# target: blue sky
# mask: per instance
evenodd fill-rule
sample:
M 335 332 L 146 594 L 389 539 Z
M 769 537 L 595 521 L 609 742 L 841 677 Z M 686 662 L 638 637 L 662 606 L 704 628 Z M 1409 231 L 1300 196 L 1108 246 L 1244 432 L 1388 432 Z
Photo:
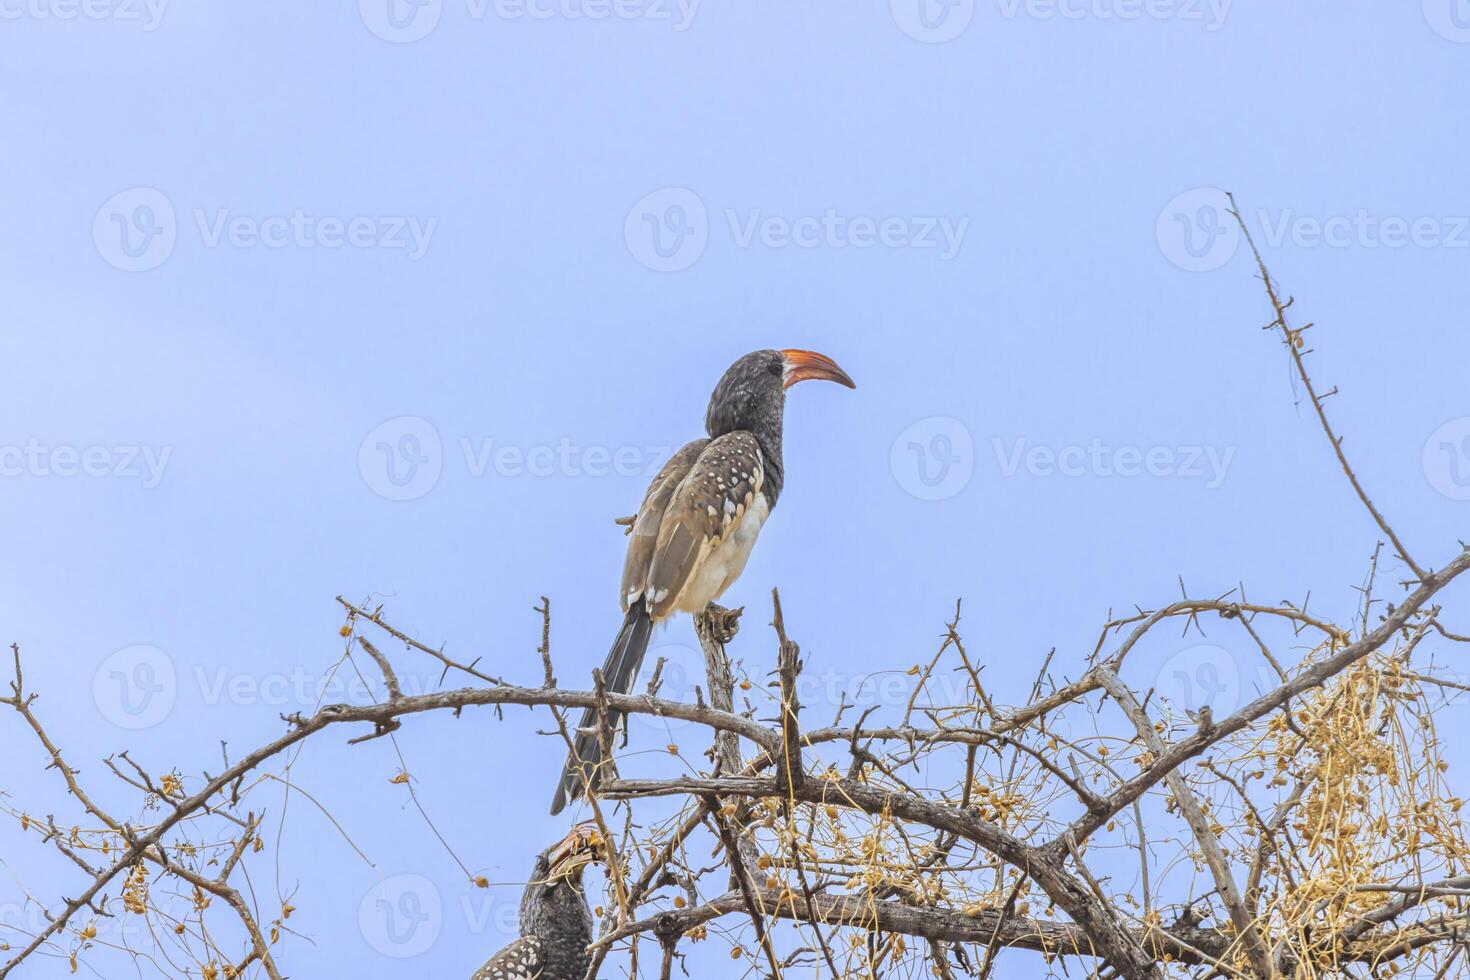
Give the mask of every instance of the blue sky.
M 1464 179 L 1463 83 L 1470 68 L 1470 15 L 1461 0 L 1335 6 L 1114 0 L 821 3 L 528 0 L 219 5 L 108 0 L 0 0 L 4 296 L 0 356 L 0 639 L 21 643 L 39 709 L 74 763 L 102 786 L 100 758 L 124 747 L 159 771 L 217 769 L 222 738 L 237 752 L 273 736 L 341 653 L 339 594 L 385 601 L 396 624 L 511 679 L 538 680 L 539 596 L 552 597 L 554 650 L 564 684 L 588 676 L 615 632 L 623 538 L 611 519 L 632 512 L 661 453 L 700 434 L 707 393 L 730 360 L 757 347 L 811 347 L 836 357 L 859 388 L 797 387 L 787 407 L 787 488 L 731 601 L 753 609 L 734 652 L 759 671 L 775 653 L 764 619 L 773 585 L 811 666 L 852 680 L 931 652 L 957 597 L 966 600 L 966 633 L 1000 698 L 1022 699 L 1046 650 L 1074 673 L 1110 611 L 1234 588 L 1346 615 L 1377 538 L 1295 392 L 1255 273 L 1219 209 L 1218 187 L 1235 192 L 1318 349 L 1311 361 L 1365 484 L 1427 563 L 1446 560 L 1469 514 L 1470 197 Z M 254 884 L 296 894 L 284 959 L 294 976 L 391 976 L 407 962 L 424 975 L 464 975 L 508 936 L 516 885 L 475 893 L 405 797 L 391 745 L 322 738 L 306 749 L 292 775 L 342 823 L 371 866 L 300 796 Z M 544 816 L 562 749 L 527 712 L 414 719 L 399 736 L 423 803 L 465 864 L 499 882 L 523 880 L 530 855 L 562 832 Z M 370 919 L 374 887 L 422 881 L 442 905 L 433 938 L 395 946 Z M 1 828 L 0 923 L 25 922 L 24 895 L 63 870 Z M 64 812 L 51 774 L 12 718 L 1 791 Z M 1197 645 L 1193 637 L 1139 659 L 1139 683 Z M 656 640 L 677 661 L 694 643 L 685 621 Z M 1216 658 L 1249 694 L 1229 638 Z M 402 671 L 427 690 L 438 673 L 419 663 Z

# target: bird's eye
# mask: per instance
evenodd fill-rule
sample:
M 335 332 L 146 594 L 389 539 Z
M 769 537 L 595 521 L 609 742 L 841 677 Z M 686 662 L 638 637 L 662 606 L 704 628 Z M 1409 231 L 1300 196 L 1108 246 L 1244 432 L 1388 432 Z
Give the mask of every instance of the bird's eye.
M 767 371 L 773 376 L 780 377 L 784 372 L 784 364 L 782 360 L 775 360 L 768 363 Z

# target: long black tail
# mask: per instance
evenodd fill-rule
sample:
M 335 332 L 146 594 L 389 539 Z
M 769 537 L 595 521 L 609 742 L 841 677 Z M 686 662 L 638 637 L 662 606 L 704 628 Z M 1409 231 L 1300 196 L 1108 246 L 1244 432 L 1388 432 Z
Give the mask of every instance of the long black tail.
M 629 609 L 622 627 L 608 654 L 603 667 L 603 677 L 608 692 L 628 693 L 634 683 L 649 643 L 652 625 L 645 601 L 641 598 Z M 560 813 L 570 799 L 579 799 L 588 780 L 594 788 L 599 781 L 601 757 L 599 741 L 595 731 L 597 724 L 597 712 L 591 708 L 584 710 L 578 729 L 572 734 L 576 753 L 569 757 L 559 783 L 551 809 L 552 816 Z M 615 712 L 610 714 L 610 721 L 615 729 L 620 716 Z

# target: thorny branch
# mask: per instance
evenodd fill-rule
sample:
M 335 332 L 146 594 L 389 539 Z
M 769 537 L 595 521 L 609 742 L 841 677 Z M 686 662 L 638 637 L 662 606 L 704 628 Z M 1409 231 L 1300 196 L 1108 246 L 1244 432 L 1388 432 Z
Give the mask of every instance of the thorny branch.
M 22 719 L 90 829 L 5 804 L 1 810 L 82 875 L 82 886 L 0 966 L 0 979 L 37 954 L 92 955 L 98 920 L 139 914 L 171 929 L 202 976 L 279 978 L 277 944 L 292 906 L 264 918 L 237 879 L 260 844 L 264 815 L 245 806 L 251 787 L 276 776 L 268 767 L 310 737 L 341 727 L 352 743 L 391 734 L 418 714 L 521 705 L 549 712 L 564 744 L 566 709 L 596 708 L 609 746 L 614 716 L 685 722 L 706 756 L 668 746 L 679 771 L 609 777 L 588 805 L 613 850 L 612 897 L 588 980 L 611 958 L 666 978 L 696 944 L 722 942 L 753 971 L 778 978 L 797 964 L 828 977 L 932 974 L 992 978 L 1000 955 L 1032 958 L 1038 974 L 1078 968 L 1096 978 L 1445 976 L 1458 962 L 1470 925 L 1470 848 L 1433 724 L 1438 707 L 1470 686 L 1437 674 L 1429 646 L 1468 640 L 1440 622 L 1442 593 L 1470 567 L 1465 547 L 1436 570 L 1420 564 L 1361 487 L 1306 368 L 1303 334 L 1251 240 L 1268 299 L 1295 372 L 1356 495 L 1413 577 L 1391 602 L 1376 596 L 1372 573 L 1350 615 L 1332 617 L 1301 602 L 1249 602 L 1242 588 L 1108 617 L 1092 650 L 1046 654 L 1033 689 L 1010 708 L 981 682 L 987 656 L 966 647 L 957 607 L 936 651 L 914 659 L 912 686 L 898 700 L 860 705 L 861 684 L 844 692 L 831 725 L 803 728 L 803 661 L 773 592 L 774 651 L 747 650 L 747 661 L 776 666 L 768 683 L 752 684 L 731 651 L 740 612 L 712 608 L 697 620 L 707 677 L 693 704 L 659 697 L 657 681 L 643 694 L 559 687 L 550 645 L 551 603 L 542 597 L 534 686 L 517 686 L 396 629 L 379 609 L 346 602 L 343 635 L 381 674 L 386 697 L 371 704 L 326 705 L 284 718 L 285 732 L 210 776 L 156 775 L 124 752 L 106 762 L 113 775 L 147 802 L 148 822 L 136 827 L 100 807 L 38 717 L 15 647 L 8 705 Z M 1269 671 L 1252 701 L 1198 703 L 1148 672 L 1164 623 L 1195 631 L 1218 621 Z M 478 685 L 405 695 L 395 660 L 420 655 Z M 164 908 L 151 884 L 177 880 L 194 898 L 183 916 Z M 239 935 L 226 940 L 205 921 L 213 897 L 236 919 Z M 641 938 L 657 941 L 660 955 L 638 959 Z M 703 845 L 716 857 L 707 867 L 694 857 Z M 1067 665 L 1080 673 L 1052 681 Z

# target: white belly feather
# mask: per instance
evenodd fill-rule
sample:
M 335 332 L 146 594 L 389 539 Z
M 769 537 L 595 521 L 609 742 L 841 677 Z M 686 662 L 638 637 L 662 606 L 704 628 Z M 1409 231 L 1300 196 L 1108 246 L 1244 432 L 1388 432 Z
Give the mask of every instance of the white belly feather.
M 757 490 L 751 504 L 731 533 L 704 556 L 675 603 L 675 609 L 692 613 L 701 613 L 709 603 L 718 599 L 731 584 L 741 575 L 770 509 L 766 496 Z

